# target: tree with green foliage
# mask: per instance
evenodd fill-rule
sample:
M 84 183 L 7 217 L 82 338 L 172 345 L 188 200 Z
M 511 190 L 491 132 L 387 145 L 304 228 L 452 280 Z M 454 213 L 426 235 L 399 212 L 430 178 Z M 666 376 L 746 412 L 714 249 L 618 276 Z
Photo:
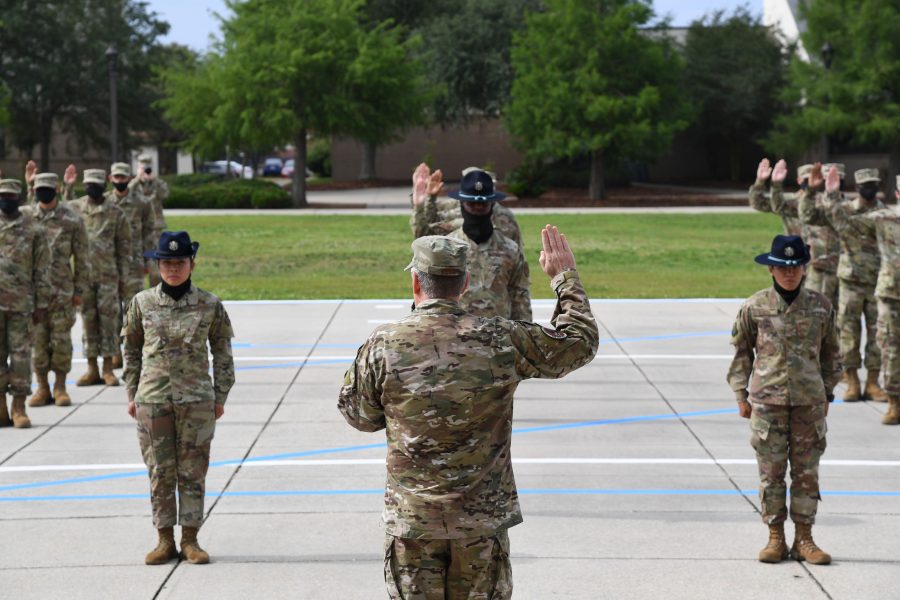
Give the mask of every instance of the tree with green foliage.
M 684 106 L 679 93 L 680 60 L 665 37 L 645 28 L 654 16 L 649 0 L 545 0 L 545 10 L 528 14 L 524 31 L 513 38 L 512 63 L 515 74 L 510 101 L 505 112 L 507 126 L 521 148 L 531 157 L 574 157 L 589 154 L 591 159 L 590 198 L 598 201 L 605 196 L 604 172 L 607 165 L 625 159 L 648 160 L 670 146 L 674 133 L 685 127 Z
M 806 31 L 801 34 L 801 43 L 806 55 L 795 54 L 791 61 L 789 83 L 783 98 L 793 109 L 776 118 L 776 128 L 766 142 L 773 151 L 798 155 L 819 143 L 824 136 L 852 145 L 883 149 L 892 153 L 893 172 L 898 172 L 897 156 L 900 151 L 900 39 L 896 36 L 900 28 L 900 4 L 878 0 L 861 0 L 851 3 L 841 0 L 817 0 L 800 3 L 800 15 L 806 22 Z M 827 66 L 821 50 L 827 45 L 834 51 Z
M 781 104 L 778 96 L 785 83 L 788 60 L 787 50 L 774 31 L 762 25 L 759 18 L 752 16 L 746 7 L 740 7 L 727 17 L 721 10 L 692 23 L 688 31 L 683 51 L 684 65 L 684 91 L 696 115 L 696 122 L 711 148 L 728 148 L 731 181 L 737 181 L 740 175 L 741 148 L 746 140 L 758 140 L 768 133 L 774 118 L 780 111 Z

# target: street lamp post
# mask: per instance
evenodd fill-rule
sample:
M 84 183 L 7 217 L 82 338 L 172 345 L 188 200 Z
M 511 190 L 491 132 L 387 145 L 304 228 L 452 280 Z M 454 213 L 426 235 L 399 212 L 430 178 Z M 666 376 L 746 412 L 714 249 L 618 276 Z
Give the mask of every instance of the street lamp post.
M 117 48 L 111 44 L 106 51 L 106 55 L 108 62 L 110 89 L 111 132 L 110 146 L 111 152 L 111 163 L 117 162 L 118 156 L 117 110 L 117 93 L 116 66 L 118 54 Z
M 826 41 L 821 48 L 820 51 L 824 67 L 826 71 L 829 71 L 831 67 L 835 51 L 829 41 Z M 830 148 L 830 144 L 827 132 L 824 136 L 824 154 L 825 162 L 829 162 Z M 827 94 L 830 103 L 830 87 Z M 827 78 L 826 79 L 826 85 L 830 85 Z

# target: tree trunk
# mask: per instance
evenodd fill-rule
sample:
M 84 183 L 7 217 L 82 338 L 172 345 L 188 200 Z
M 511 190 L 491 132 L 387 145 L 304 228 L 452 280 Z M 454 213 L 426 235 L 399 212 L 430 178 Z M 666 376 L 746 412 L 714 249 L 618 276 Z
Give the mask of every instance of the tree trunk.
M 360 180 L 370 180 L 375 178 L 375 164 L 377 145 L 371 142 L 363 142 L 363 155 L 360 176 Z
M 305 177 L 307 157 L 307 148 L 306 144 L 307 132 L 305 128 L 301 128 L 296 132 L 295 143 L 295 147 L 294 170 L 292 178 L 292 205 L 296 208 L 303 208 L 308 206 L 306 195 L 306 177 Z
M 739 142 L 732 140 L 729 143 L 729 178 L 731 182 L 741 181 L 740 172 L 740 166 L 741 154 Z
M 595 150 L 591 152 L 590 180 L 589 195 L 590 200 L 595 201 L 604 199 L 606 194 L 605 181 L 605 172 L 603 160 L 603 154 L 601 150 Z

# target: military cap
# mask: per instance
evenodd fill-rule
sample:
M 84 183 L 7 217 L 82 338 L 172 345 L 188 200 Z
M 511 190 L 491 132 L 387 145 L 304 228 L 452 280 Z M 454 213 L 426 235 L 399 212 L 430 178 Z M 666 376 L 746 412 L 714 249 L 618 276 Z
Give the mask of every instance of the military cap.
M 145 153 L 138 155 L 137 160 L 138 162 L 144 164 L 148 164 L 152 163 L 152 156 L 146 153 Z
M 755 257 L 755 262 L 762 265 L 779 266 L 799 266 L 807 264 L 810 259 L 810 253 L 809 246 L 805 244 L 800 236 L 777 235 L 773 240 L 770 252 L 761 254 Z
M 154 259 L 193 258 L 197 253 L 199 246 L 199 242 L 192 242 L 187 231 L 179 231 L 175 232 L 165 231 L 161 233 L 157 248 L 153 250 L 148 250 L 143 253 L 143 257 Z
M 22 187 L 20 181 L 15 179 L 0 179 L 0 194 L 10 194 L 21 195 L 21 191 Z
M 846 166 L 842 163 L 828 163 L 823 165 L 822 172 L 825 177 L 832 167 L 836 168 L 841 179 L 844 179 L 846 174 Z
M 880 182 L 880 180 L 878 169 L 872 168 L 865 168 L 855 171 L 854 175 L 855 183 L 858 185 L 871 182 Z
M 106 181 L 106 172 L 102 169 L 86 169 L 83 173 L 83 183 L 87 184 L 91 183 L 105 185 Z
M 50 188 L 55 189 L 58 184 L 58 177 L 56 173 L 40 173 L 35 176 L 34 181 L 34 189 L 43 188 Z
M 112 164 L 110 172 L 111 176 L 123 175 L 129 177 L 131 176 L 131 169 L 130 164 L 119 162 Z
M 424 236 L 414 240 L 412 244 L 413 256 L 412 260 L 405 270 L 415 269 L 422 273 L 440 276 L 457 276 L 466 273 L 468 245 L 459 240 L 445 236 Z
M 797 176 L 800 180 L 808 178 L 813 168 L 813 164 L 805 164 L 798 167 L 797 172 Z
M 494 181 L 490 174 L 480 169 L 476 169 L 468 172 L 464 175 L 461 181 L 459 190 L 449 192 L 448 195 L 453 198 L 463 201 L 474 202 L 485 202 L 501 200 L 505 198 L 505 194 L 495 191 L 494 186 Z

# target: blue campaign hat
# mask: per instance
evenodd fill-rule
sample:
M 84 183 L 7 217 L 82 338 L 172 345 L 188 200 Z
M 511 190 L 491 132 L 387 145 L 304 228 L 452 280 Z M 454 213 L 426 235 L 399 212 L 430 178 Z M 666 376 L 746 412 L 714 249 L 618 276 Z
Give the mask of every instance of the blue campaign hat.
M 191 241 L 189 234 L 185 231 L 172 232 L 170 231 L 165 231 L 161 234 L 158 246 L 155 250 L 150 250 L 143 253 L 144 257 L 154 259 L 193 258 L 196 254 L 200 243 Z
M 777 235 L 773 240 L 770 252 L 756 256 L 755 262 L 763 265 L 778 266 L 799 266 L 807 264 L 810 259 L 810 255 L 809 246 L 805 244 L 802 238 L 798 236 Z
M 449 192 L 448 195 L 453 198 L 463 201 L 472 202 L 485 202 L 501 200 L 507 196 L 503 193 L 495 191 L 493 179 L 490 174 L 482 170 L 472 170 L 464 175 L 461 181 L 459 190 Z

